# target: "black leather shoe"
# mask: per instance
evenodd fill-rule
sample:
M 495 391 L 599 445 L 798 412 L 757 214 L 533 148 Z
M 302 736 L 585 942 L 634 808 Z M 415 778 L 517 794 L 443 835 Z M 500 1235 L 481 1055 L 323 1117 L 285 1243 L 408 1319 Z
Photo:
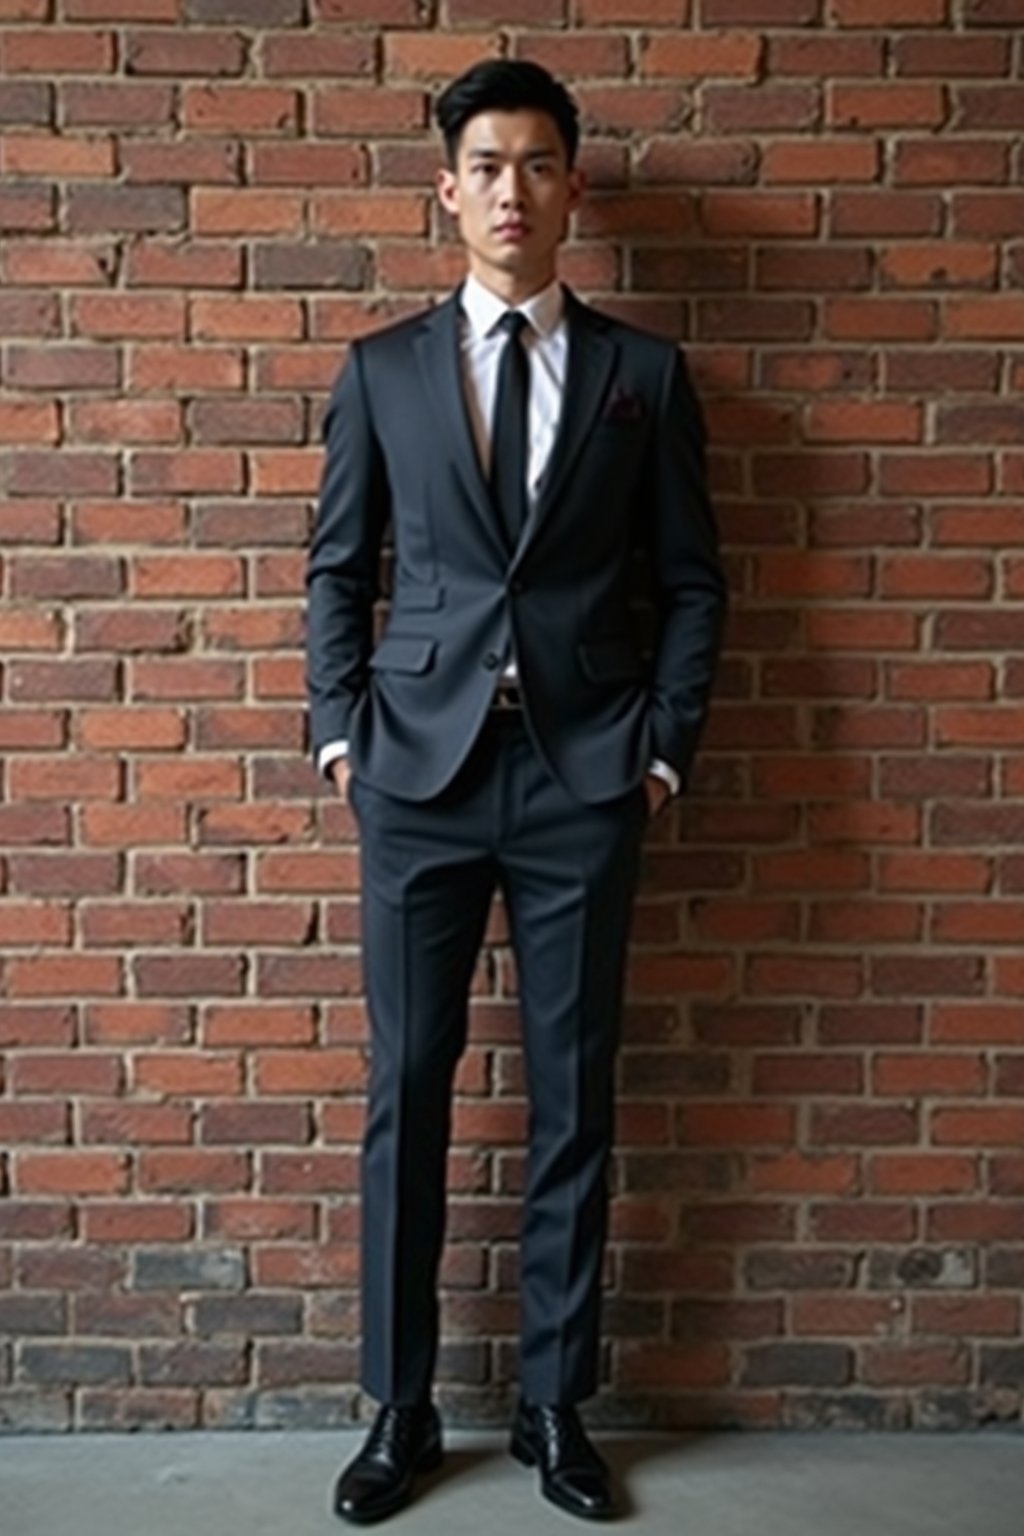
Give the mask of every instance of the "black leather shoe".
M 525 1466 L 539 1465 L 541 1491 L 544 1497 L 566 1512 L 586 1519 L 608 1519 L 614 1512 L 610 1491 L 608 1467 L 588 1438 L 574 1407 L 530 1404 L 521 1399 L 518 1405 L 510 1442 L 510 1453 Z
M 441 1463 L 443 1455 L 440 1418 L 432 1402 L 409 1406 L 384 1405 L 379 1411 L 361 1450 L 342 1472 L 335 1487 L 334 1510 L 344 1520 L 358 1524 L 369 1524 L 395 1513 L 409 1501 L 417 1473 L 436 1469 Z

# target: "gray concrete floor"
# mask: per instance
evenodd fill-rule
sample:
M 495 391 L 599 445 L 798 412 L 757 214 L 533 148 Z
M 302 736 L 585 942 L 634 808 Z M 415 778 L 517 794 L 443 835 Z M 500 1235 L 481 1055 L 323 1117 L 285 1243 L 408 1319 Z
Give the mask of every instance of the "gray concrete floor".
M 623 1521 L 645 1536 L 1020 1536 L 1024 1528 L 1024 1436 L 1004 1433 L 970 1435 L 757 1433 L 599 1436 L 626 1499 Z M 349 1432 L 256 1432 L 30 1435 L 0 1438 L 0 1533 L 4 1536 L 337 1536 L 347 1528 L 329 1512 L 329 1492 L 337 1471 L 363 1440 L 363 1430 Z M 502 1434 L 463 1431 L 446 1434 L 448 1453 L 443 1469 L 421 1480 L 415 1502 L 380 1528 L 399 1536 L 562 1536 L 592 1528 L 539 1501 L 534 1475 L 508 1458 Z

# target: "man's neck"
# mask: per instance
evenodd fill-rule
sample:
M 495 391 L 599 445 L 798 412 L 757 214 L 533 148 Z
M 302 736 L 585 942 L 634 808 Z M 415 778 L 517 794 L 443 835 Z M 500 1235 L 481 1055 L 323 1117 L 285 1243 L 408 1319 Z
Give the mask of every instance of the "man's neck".
M 504 303 L 511 307 L 522 304 L 545 289 L 556 279 L 557 273 L 554 266 L 541 275 L 533 274 L 530 278 L 490 271 L 482 272 L 470 265 L 470 271 L 477 282 Z

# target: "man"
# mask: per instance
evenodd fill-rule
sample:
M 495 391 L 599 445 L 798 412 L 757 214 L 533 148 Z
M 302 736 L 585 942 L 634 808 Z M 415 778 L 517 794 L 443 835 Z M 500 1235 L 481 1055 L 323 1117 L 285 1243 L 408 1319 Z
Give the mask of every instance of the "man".
M 521 1253 L 521 1393 L 509 1448 L 523 1464 L 539 1466 L 542 1494 L 572 1514 L 597 1519 L 613 1511 L 607 1468 L 585 1434 L 574 1405 L 595 1391 L 614 1078 L 626 944 L 640 842 L 648 819 L 685 783 L 706 712 L 726 599 L 705 479 L 703 421 L 676 346 L 594 312 L 556 279 L 556 252 L 582 194 L 576 109 L 563 87 L 536 64 L 488 60 L 450 84 L 436 106 L 448 156 L 436 188 L 466 247 L 469 275 L 440 305 L 353 344 L 325 414 L 326 459 L 309 567 L 309 683 L 315 760 L 352 804 L 361 845 L 363 966 L 371 1026 L 371 1070 L 362 1166 L 363 1387 L 382 1404 L 362 1450 L 339 1478 L 334 1509 L 357 1524 L 379 1519 L 407 1503 L 417 1473 L 441 1462 L 441 1426 L 430 1396 L 438 1333 L 436 1279 L 442 1244 L 452 1076 L 465 1041 L 468 991 L 494 889 L 501 889 L 516 957 L 530 1117 Z M 653 654 L 646 663 L 632 632 L 628 603 L 635 546 L 649 552 L 658 614 Z M 388 628 L 374 645 L 373 618 L 385 526 L 393 533 L 393 581 Z

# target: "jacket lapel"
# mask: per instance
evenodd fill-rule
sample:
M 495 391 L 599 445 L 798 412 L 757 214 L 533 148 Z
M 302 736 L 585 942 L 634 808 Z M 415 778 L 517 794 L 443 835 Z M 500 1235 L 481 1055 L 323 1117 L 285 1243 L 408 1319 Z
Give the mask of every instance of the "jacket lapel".
M 599 313 L 583 303 L 563 284 L 568 332 L 568 349 L 566 375 L 559 421 L 550 456 L 516 550 L 514 564 L 518 563 L 556 501 L 579 454 L 586 443 L 610 383 L 618 348 L 605 334 L 605 322 Z
M 464 392 L 458 325 L 458 303 L 460 290 L 456 289 L 450 296 L 425 316 L 415 344 L 426 396 L 433 406 L 439 426 L 439 441 L 449 447 L 468 496 L 492 540 L 496 542 L 504 559 L 508 556 L 507 542 L 480 462 Z

